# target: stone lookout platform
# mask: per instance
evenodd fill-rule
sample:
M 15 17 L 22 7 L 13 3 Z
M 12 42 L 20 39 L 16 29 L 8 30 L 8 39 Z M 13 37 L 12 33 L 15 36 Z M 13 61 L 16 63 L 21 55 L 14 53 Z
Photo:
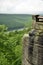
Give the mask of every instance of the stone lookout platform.
M 32 16 L 33 24 L 33 28 L 30 32 L 29 30 L 29 34 L 24 34 L 23 39 L 23 56 L 22 65 L 43 65 L 43 16 L 38 15 L 34 15 Z

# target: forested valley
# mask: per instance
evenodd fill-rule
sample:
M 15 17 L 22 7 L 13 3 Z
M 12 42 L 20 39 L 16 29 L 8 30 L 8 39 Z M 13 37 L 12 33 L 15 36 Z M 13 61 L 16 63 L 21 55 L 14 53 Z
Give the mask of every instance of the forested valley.
M 0 65 L 22 65 L 22 52 L 23 46 L 22 39 L 24 34 L 29 32 L 30 28 L 31 30 L 32 23 L 32 19 L 31 15 L 21 14 L 0 14 Z M 19 32 L 18 30 L 19 28 Z M 27 28 L 27 29 L 26 30 L 26 28 Z M 22 29 L 24 30 L 21 30 Z
M 25 29 L 21 31 L 17 31 L 17 30 L 12 32 L 12 31 L 8 33 L 7 32 L 8 27 L 7 27 L 4 25 L 0 25 L 0 65 L 21 65 L 22 61 L 22 38 L 24 34 L 25 33 L 29 33 L 27 32 L 31 29 L 30 28 L 26 30 L 27 29 Z

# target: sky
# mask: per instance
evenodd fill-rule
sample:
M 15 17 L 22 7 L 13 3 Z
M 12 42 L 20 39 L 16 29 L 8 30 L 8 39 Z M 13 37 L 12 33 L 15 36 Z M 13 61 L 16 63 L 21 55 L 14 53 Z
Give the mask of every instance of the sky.
M 0 13 L 4 13 L 13 14 L 43 14 L 43 0 L 0 0 Z

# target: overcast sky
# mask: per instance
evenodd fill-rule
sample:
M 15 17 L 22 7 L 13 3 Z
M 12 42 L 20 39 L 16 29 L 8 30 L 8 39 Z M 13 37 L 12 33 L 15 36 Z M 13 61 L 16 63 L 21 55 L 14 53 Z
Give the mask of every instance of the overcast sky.
M 16 14 L 36 14 L 43 13 L 43 0 L 0 0 L 0 13 L 10 13 L 13 14 L 11 13 Z

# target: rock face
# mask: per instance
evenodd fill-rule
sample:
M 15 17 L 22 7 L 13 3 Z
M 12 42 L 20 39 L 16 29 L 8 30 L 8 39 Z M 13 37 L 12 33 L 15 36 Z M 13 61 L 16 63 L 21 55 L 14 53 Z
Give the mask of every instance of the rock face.
M 29 35 L 27 34 L 26 33 L 23 37 L 23 56 L 22 65 L 28 65 L 29 64 L 27 60 L 28 58 L 28 49 L 29 39 Z
M 22 65 L 43 65 L 43 34 L 40 34 L 40 36 L 37 36 L 26 34 L 23 36 L 23 56 Z
M 43 65 L 43 16 L 38 15 L 34 15 L 32 16 L 33 22 L 33 29 L 28 33 L 30 34 L 25 34 L 23 37 L 23 60 L 22 65 Z
M 29 34 L 25 34 L 23 37 L 23 56 L 22 65 L 31 65 L 32 63 L 33 51 L 33 44 L 34 40 L 33 42 L 34 38 L 33 40 L 34 36 L 30 37 Z
M 40 36 L 37 37 L 37 36 L 35 38 L 33 51 L 33 61 L 34 65 L 43 65 L 43 34 L 41 32 Z M 42 34 L 42 35 L 41 36 L 41 34 Z M 37 38 L 37 41 L 36 39 Z

